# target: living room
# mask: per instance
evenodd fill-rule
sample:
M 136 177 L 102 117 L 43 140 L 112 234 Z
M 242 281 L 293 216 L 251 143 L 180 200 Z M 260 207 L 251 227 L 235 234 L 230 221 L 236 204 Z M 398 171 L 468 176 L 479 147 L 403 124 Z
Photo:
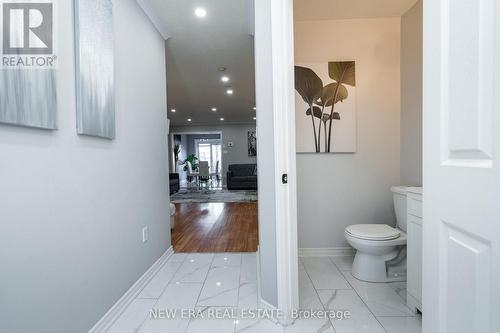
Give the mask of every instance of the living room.
M 257 183 L 256 134 L 255 123 L 243 124 L 212 125 L 171 126 L 169 140 L 169 167 L 171 171 L 170 178 L 171 182 L 170 193 L 175 198 L 180 199 L 190 193 L 201 198 L 209 189 L 213 193 L 226 193 L 236 195 L 238 190 L 257 191 Z M 203 169 L 204 161 L 208 167 L 208 175 Z M 207 196 L 206 201 L 214 200 Z

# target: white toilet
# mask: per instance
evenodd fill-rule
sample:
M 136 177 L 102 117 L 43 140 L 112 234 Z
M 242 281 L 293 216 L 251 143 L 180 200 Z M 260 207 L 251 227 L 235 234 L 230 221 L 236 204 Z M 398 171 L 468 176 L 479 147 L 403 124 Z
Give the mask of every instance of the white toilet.
M 397 224 L 395 228 L 385 224 L 359 224 L 346 227 L 345 232 L 346 239 L 351 246 L 357 250 L 352 267 L 352 275 L 358 279 L 371 282 L 381 282 L 406 281 L 406 241 L 407 243 L 406 230 L 407 225 L 406 216 L 406 195 L 407 187 L 399 186 L 391 188 L 393 195 Z

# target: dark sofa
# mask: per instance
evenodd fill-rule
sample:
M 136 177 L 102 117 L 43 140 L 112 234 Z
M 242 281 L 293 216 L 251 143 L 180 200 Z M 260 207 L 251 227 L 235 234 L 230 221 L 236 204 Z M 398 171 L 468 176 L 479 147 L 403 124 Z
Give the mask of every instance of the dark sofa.
M 233 164 L 229 165 L 227 175 L 227 186 L 228 190 L 257 190 L 257 173 L 256 164 Z
M 170 190 L 170 194 L 173 194 L 179 191 L 180 185 L 179 173 L 170 173 L 169 176 Z

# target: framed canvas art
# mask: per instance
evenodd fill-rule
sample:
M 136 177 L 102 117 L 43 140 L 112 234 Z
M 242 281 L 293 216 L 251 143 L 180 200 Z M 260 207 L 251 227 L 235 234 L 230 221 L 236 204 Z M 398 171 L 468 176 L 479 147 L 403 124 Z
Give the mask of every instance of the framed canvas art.
M 257 155 L 257 151 L 256 132 L 255 130 L 250 130 L 252 131 L 248 131 L 248 156 L 252 157 Z
M 57 84 L 56 80 L 57 62 L 57 45 L 56 41 L 57 21 L 57 4 L 50 1 L 1 1 L 0 5 L 2 22 L 0 51 L 2 58 L 0 65 L 0 122 L 13 125 L 53 130 L 57 129 Z
M 78 134 L 100 137 L 110 139 L 115 138 L 115 110 L 114 87 L 114 52 L 112 4 L 111 0 L 75 0 L 75 9 L 76 58 L 77 116 L 77 130 Z
M 53 130 L 57 129 L 57 103 L 56 80 L 56 69 L 0 69 L 0 123 L 29 127 Z
M 356 152 L 357 137 L 356 132 L 356 73 L 354 61 L 347 61 L 337 62 L 329 62 L 296 64 L 295 69 L 296 138 L 297 153 L 352 153 Z

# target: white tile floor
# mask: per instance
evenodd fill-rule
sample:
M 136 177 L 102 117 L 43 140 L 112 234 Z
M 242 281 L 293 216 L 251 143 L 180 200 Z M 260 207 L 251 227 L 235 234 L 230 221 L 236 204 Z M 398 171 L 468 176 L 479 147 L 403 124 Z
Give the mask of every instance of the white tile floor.
M 150 318 L 150 309 L 195 309 L 203 312 L 258 308 L 256 269 L 256 255 L 252 253 L 234 254 L 174 254 L 118 319 L 108 332 L 119 333 L 137 332 L 142 333 L 191 333 L 195 332 L 234 333 L 238 332 L 287 333 L 331 332 L 342 333 L 421 333 L 421 317 L 412 313 L 405 305 L 406 285 L 402 282 L 385 284 L 370 283 L 359 281 L 350 274 L 353 257 L 309 257 L 299 259 L 299 292 L 301 309 L 349 310 L 352 318 L 341 320 L 315 319 L 297 319 L 293 326 L 284 327 L 269 319 L 156 319 Z

